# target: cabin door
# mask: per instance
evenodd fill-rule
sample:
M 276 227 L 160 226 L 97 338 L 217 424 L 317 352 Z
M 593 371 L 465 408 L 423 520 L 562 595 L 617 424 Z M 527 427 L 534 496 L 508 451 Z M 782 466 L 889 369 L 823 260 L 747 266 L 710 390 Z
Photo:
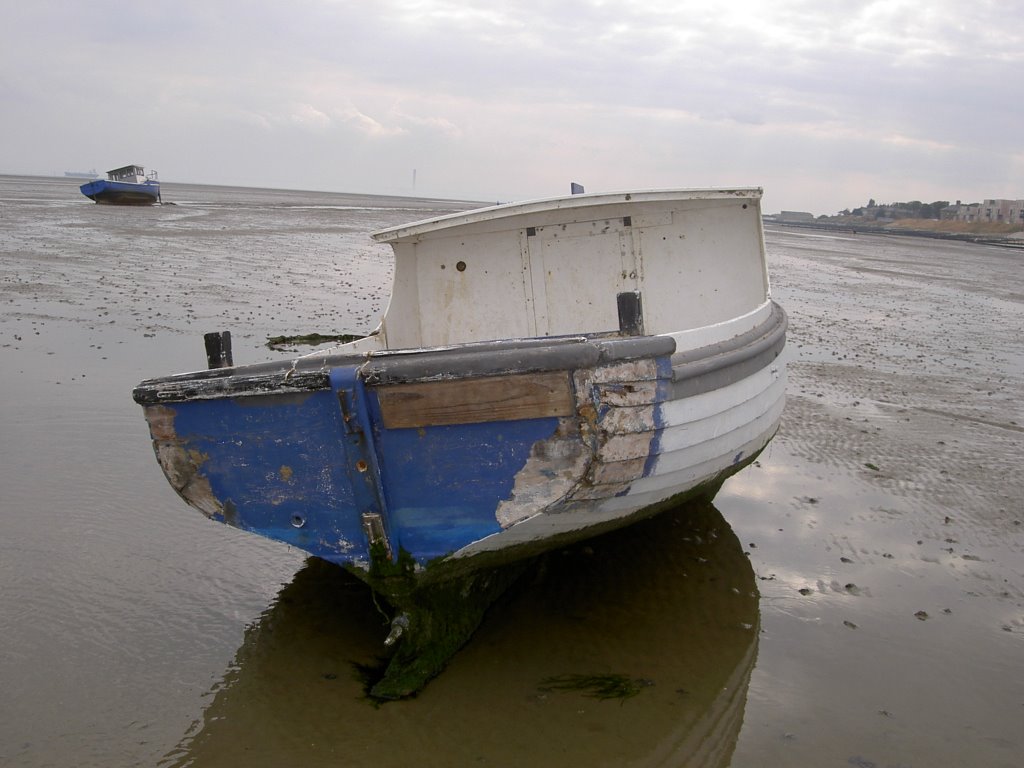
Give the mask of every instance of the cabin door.
M 619 327 L 617 294 L 638 289 L 638 267 L 629 218 L 619 218 L 532 228 L 526 232 L 527 249 L 534 319 L 538 336 L 617 331 Z

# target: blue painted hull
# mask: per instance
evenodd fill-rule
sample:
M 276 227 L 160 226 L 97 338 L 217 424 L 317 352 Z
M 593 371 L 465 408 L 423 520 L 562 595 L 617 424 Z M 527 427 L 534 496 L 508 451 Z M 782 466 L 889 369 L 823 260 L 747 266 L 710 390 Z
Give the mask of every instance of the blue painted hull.
M 143 183 L 135 183 L 114 181 L 99 179 L 81 185 L 80 190 L 82 194 L 98 203 L 124 205 L 154 205 L 160 200 L 160 186 L 158 181 L 148 180 Z
M 157 456 L 172 485 L 187 502 L 214 519 L 288 544 L 366 575 L 372 572 L 375 559 L 395 562 L 402 552 L 420 568 L 472 569 L 474 563 L 499 564 L 625 524 L 685 495 L 712 492 L 724 477 L 748 463 L 775 431 L 782 403 L 780 378 L 772 365 L 784 342 L 785 315 L 779 307 L 761 327 L 737 342 L 731 369 L 738 416 L 716 422 L 708 439 L 698 413 L 690 423 L 672 424 L 682 395 L 711 397 L 718 382 L 705 372 L 684 387 L 672 362 L 672 338 L 529 340 L 489 349 L 419 352 L 419 370 L 407 371 L 401 355 L 378 364 L 362 355 L 301 358 L 304 369 L 270 364 L 186 374 L 142 383 L 134 395 L 145 408 Z M 699 372 L 729 356 L 716 346 L 690 366 Z M 676 446 L 680 435 L 694 435 L 692 445 Z M 723 413 L 737 410 L 723 399 Z
M 367 535 L 364 516 L 379 515 L 391 553 L 408 552 L 421 566 L 502 530 L 494 515 L 499 503 L 510 496 L 516 473 L 525 465 L 533 445 L 552 436 L 558 425 L 557 418 L 534 418 L 490 424 L 446 425 L 398 429 L 384 429 L 378 396 L 363 385 L 352 366 L 331 370 L 328 389 L 308 393 L 193 401 L 154 407 L 174 420 L 175 451 L 190 457 L 200 456 L 193 471 L 209 484 L 212 518 L 294 546 L 329 561 L 369 569 L 374 534 Z
M 521 408 L 522 418 L 490 418 L 468 423 L 447 423 L 444 417 L 414 426 L 389 428 L 382 397 L 390 392 L 387 386 L 366 387 L 359 364 L 331 366 L 310 389 L 293 392 L 283 374 L 277 392 L 261 389 L 257 396 L 198 397 L 146 406 L 156 452 L 173 486 L 186 500 L 212 518 L 297 547 L 326 560 L 368 571 L 379 541 L 393 560 L 403 551 L 423 566 L 504 531 L 495 512 L 514 495 L 516 480 L 538 447 L 565 429 L 564 419 Z M 667 354 L 659 365 L 671 377 Z M 245 369 L 235 369 L 235 382 L 246 375 Z M 560 372 L 567 383 L 573 371 Z

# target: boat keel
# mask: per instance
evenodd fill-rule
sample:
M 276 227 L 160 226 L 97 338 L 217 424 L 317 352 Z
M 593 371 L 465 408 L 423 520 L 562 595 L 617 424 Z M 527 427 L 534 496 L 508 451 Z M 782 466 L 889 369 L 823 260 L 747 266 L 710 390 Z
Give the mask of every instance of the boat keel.
M 394 613 L 389 634 L 385 644 L 391 652 L 382 676 L 369 687 L 369 697 L 382 701 L 392 701 L 413 696 L 444 669 L 457 652 L 467 643 L 481 623 L 487 611 L 519 577 L 530 562 L 522 561 L 497 568 L 484 570 L 414 588 L 408 593 L 394 597 Z

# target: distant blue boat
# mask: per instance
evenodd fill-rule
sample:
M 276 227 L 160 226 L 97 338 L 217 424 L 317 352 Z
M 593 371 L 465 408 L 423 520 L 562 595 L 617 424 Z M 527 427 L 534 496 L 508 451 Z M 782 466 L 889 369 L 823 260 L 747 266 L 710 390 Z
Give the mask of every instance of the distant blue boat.
M 124 205 L 150 205 L 160 202 L 160 185 L 155 171 L 147 175 L 143 167 L 138 165 L 130 165 L 108 171 L 106 179 L 96 179 L 80 186 L 80 190 L 87 197 L 98 203 Z

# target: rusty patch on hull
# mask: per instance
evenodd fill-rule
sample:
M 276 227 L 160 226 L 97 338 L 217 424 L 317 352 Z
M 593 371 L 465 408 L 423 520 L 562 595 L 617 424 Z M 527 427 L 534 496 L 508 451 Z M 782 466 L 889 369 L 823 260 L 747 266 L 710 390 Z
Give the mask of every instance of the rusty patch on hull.
M 223 505 L 214 495 L 208 479 L 198 471 L 207 458 L 201 452 L 186 449 L 183 443 L 178 437 L 174 426 L 175 410 L 158 404 L 144 407 L 145 416 L 149 426 L 155 454 L 160 465 L 172 488 L 189 504 L 210 518 L 216 517 L 227 518 Z

